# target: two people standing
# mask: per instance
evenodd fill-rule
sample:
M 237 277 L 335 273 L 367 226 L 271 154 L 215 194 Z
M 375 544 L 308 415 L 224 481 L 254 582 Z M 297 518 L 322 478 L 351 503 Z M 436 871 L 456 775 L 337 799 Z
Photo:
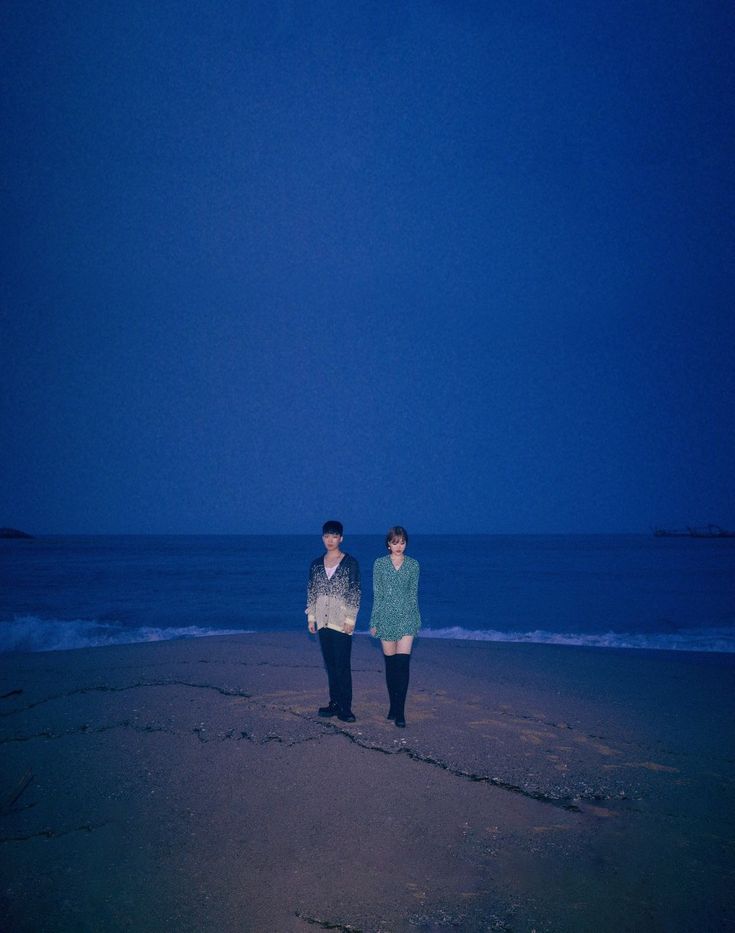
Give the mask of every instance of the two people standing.
M 322 717 L 336 716 L 343 722 L 355 722 L 352 707 L 351 647 L 360 601 L 360 575 L 358 561 L 341 550 L 343 527 L 339 521 L 328 521 L 321 531 L 326 553 L 311 563 L 307 591 L 307 615 L 309 631 L 318 633 L 329 684 L 329 703 L 317 712 Z M 385 670 L 390 706 L 387 718 L 400 727 L 405 727 L 405 701 L 409 680 L 410 655 L 414 638 L 421 624 L 417 598 L 419 574 L 419 563 L 405 553 L 409 534 L 400 526 L 393 526 L 386 536 L 387 555 L 375 561 L 373 573 L 374 604 L 370 622 L 371 635 L 381 638 L 385 662 Z

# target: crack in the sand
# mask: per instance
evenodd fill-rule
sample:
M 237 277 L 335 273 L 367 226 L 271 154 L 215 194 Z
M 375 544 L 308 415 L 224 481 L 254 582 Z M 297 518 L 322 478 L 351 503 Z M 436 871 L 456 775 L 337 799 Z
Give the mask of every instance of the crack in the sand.
M 24 793 L 36 778 L 31 771 L 27 771 L 23 776 L 16 786 L 0 803 L 0 816 L 6 815 L 12 811 L 15 805 Z
M 256 742 L 255 737 L 246 730 L 237 730 L 233 728 L 223 732 L 219 732 L 210 738 L 205 727 L 201 726 L 191 730 L 197 737 L 201 743 L 208 743 L 212 741 L 224 741 L 228 740 Z
M 151 724 L 138 725 L 128 719 L 93 728 L 85 724 L 80 727 L 58 732 L 47 730 L 32 734 L 10 736 L 0 739 L 0 745 L 16 742 L 20 743 L 38 739 L 58 739 L 82 735 L 94 735 L 118 729 L 128 729 L 143 734 L 164 733 L 170 735 L 186 736 L 193 733 L 202 744 L 217 741 L 246 741 L 259 745 L 265 745 L 274 742 L 290 747 L 320 738 L 322 736 L 311 736 L 297 740 L 289 740 L 272 731 L 258 740 L 254 734 L 242 729 L 235 728 L 209 735 L 206 728 L 201 726 L 188 730 L 174 730 L 163 726 Z
M 270 731 L 261 738 L 257 740 L 256 735 L 245 730 L 230 729 L 225 732 L 221 732 L 212 737 L 208 737 L 206 728 L 198 727 L 191 730 L 203 744 L 214 741 L 225 741 L 229 740 L 240 741 L 245 740 L 259 746 L 263 746 L 273 743 L 281 744 L 289 748 L 322 738 L 322 736 L 308 736 L 298 739 L 287 739 L 276 732 Z
M 0 844 L 14 842 L 20 842 L 29 841 L 36 838 L 56 839 L 77 832 L 91 832 L 107 825 L 111 821 L 107 821 L 100 823 L 86 823 L 79 826 L 61 830 L 56 830 L 49 827 L 37 832 L 22 836 L 14 836 L 0 837 Z
M 330 722 L 318 722 L 324 733 L 344 736 L 356 745 L 369 751 L 376 751 L 388 756 L 402 754 L 413 760 L 439 768 L 454 776 L 476 783 L 484 783 L 538 802 L 554 806 L 572 812 L 581 812 L 579 807 L 573 803 L 574 797 L 558 797 L 538 791 L 530 791 L 518 785 L 493 777 L 455 767 L 436 757 L 422 754 L 407 746 L 395 749 L 369 742 L 349 730 L 337 726 Z M 306 716 L 292 709 L 282 709 L 300 718 L 313 721 Z M 590 799 L 608 799 L 595 796 Z
M 575 727 L 565 722 L 556 722 L 546 720 L 526 714 L 516 714 L 508 712 L 504 710 L 498 710 L 500 715 L 506 716 L 526 722 L 531 722 L 538 725 L 542 725 L 561 730 L 577 731 Z
M 361 929 L 348 924 L 340 924 L 307 915 L 296 909 L 295 914 L 298 918 L 311 925 L 319 927 L 326 930 L 331 930 L 340 931 L 340 933 L 362 933 Z
M 94 692 L 122 692 L 146 687 L 165 686 L 182 686 L 197 689 L 212 690 L 224 696 L 240 698 L 251 701 L 252 705 L 261 709 L 289 714 L 319 727 L 322 735 L 333 734 L 344 736 L 359 747 L 387 755 L 403 754 L 410 759 L 441 769 L 456 777 L 476 783 L 484 783 L 529 799 L 573 812 L 580 812 L 579 807 L 572 802 L 576 799 L 608 800 L 604 794 L 584 794 L 571 797 L 557 797 L 541 791 L 533 791 L 499 778 L 455 767 L 435 756 L 423 754 L 409 747 L 389 748 L 367 741 L 350 730 L 337 726 L 330 722 L 314 721 L 311 717 L 292 708 L 263 703 L 253 699 L 252 694 L 239 689 L 178 680 L 158 680 L 140 682 L 116 687 L 102 685 L 87 687 L 48 697 L 2 715 L 8 715 L 29 710 L 56 699 Z M 70 735 L 101 732 L 116 728 L 131 728 L 143 732 L 167 732 L 171 734 L 179 734 L 172 730 L 152 725 L 141 727 L 128 720 L 91 730 L 88 726 L 56 734 L 46 731 L 32 736 L 15 736 L 1 741 L 26 741 L 32 738 L 58 738 Z M 203 725 L 191 730 L 202 743 L 213 741 L 242 740 L 256 743 L 255 737 L 246 730 L 231 729 L 212 738 L 208 736 Z M 313 736 L 291 741 L 285 739 L 276 732 L 270 732 L 256 744 L 264 745 L 274 741 L 292 747 L 320 736 Z
M 160 726 L 149 724 L 142 726 L 136 724 L 129 720 L 124 720 L 117 722 L 94 727 L 84 724 L 76 728 L 58 732 L 54 732 L 48 729 L 32 734 L 8 736 L 0 739 L 0 745 L 15 742 L 25 742 L 37 739 L 57 739 L 80 735 L 94 735 L 121 728 L 125 728 L 142 733 L 149 733 L 164 732 L 170 734 L 176 734 L 173 730 Z
M 197 663 L 198 664 L 207 664 L 221 666 L 231 666 L 258 667 L 267 666 L 277 668 L 300 669 L 312 669 L 317 670 L 321 669 L 321 665 L 315 664 L 278 662 L 266 661 L 228 661 L 204 659 L 200 659 L 196 662 L 190 661 L 179 662 L 185 664 Z
M 4 717 L 26 712 L 37 707 L 56 700 L 68 698 L 89 693 L 102 692 L 117 693 L 141 688 L 154 687 L 181 686 L 215 691 L 225 696 L 250 699 L 252 695 L 245 691 L 234 688 L 216 686 L 211 684 L 196 683 L 178 680 L 158 680 L 154 681 L 142 681 L 121 686 L 100 685 L 80 688 L 66 692 L 52 695 L 18 708 L 0 713 Z

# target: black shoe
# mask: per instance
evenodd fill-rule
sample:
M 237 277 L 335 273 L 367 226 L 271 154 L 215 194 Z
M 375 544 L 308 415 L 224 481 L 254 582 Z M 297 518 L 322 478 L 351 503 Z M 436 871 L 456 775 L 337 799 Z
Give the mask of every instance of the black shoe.
M 339 711 L 337 714 L 339 720 L 343 722 L 352 723 L 356 721 L 356 717 L 354 715 L 351 711 L 343 712 Z
M 406 728 L 406 722 L 404 716 L 395 716 L 395 723 L 396 727 L 402 728 Z
M 318 713 L 319 717 L 328 718 L 339 714 L 339 706 L 331 700 L 328 705 L 324 707 L 318 708 Z
M 396 715 L 392 708 L 391 708 L 386 716 L 386 720 L 392 721 L 396 719 Z

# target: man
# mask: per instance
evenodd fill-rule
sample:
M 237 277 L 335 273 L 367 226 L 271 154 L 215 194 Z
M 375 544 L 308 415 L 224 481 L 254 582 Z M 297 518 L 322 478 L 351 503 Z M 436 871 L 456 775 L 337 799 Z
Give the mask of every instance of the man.
M 326 521 L 321 532 L 326 553 L 311 562 L 307 590 L 307 615 L 309 632 L 318 634 L 329 683 L 329 704 L 318 709 L 318 715 L 322 717 L 337 716 L 340 721 L 351 723 L 357 720 L 352 711 L 351 652 L 353 635 L 360 603 L 360 575 L 358 562 L 351 556 L 341 550 L 343 527 L 339 521 Z

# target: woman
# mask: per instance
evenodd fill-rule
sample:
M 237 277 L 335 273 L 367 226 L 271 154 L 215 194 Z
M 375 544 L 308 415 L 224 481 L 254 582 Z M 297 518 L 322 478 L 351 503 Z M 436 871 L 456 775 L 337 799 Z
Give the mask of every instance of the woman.
M 328 678 L 329 690 L 329 704 L 318 709 L 318 715 L 322 717 L 337 716 L 341 721 L 350 723 L 357 721 L 351 709 L 352 699 L 351 658 L 352 638 L 360 603 L 360 575 L 358 562 L 340 549 L 343 539 L 343 525 L 334 519 L 323 524 L 322 535 L 325 553 L 311 563 L 307 588 L 307 604 L 306 611 L 309 631 L 313 634 L 317 631 Z
M 414 638 L 420 628 L 421 622 L 417 599 L 419 575 L 419 563 L 405 554 L 409 535 L 402 526 L 391 527 L 386 536 L 387 555 L 376 560 L 374 564 L 373 577 L 374 600 L 370 624 L 371 634 L 381 639 L 385 663 L 386 681 L 390 703 L 387 719 L 394 720 L 397 727 L 405 728 L 405 702 L 409 680 L 410 655 Z

